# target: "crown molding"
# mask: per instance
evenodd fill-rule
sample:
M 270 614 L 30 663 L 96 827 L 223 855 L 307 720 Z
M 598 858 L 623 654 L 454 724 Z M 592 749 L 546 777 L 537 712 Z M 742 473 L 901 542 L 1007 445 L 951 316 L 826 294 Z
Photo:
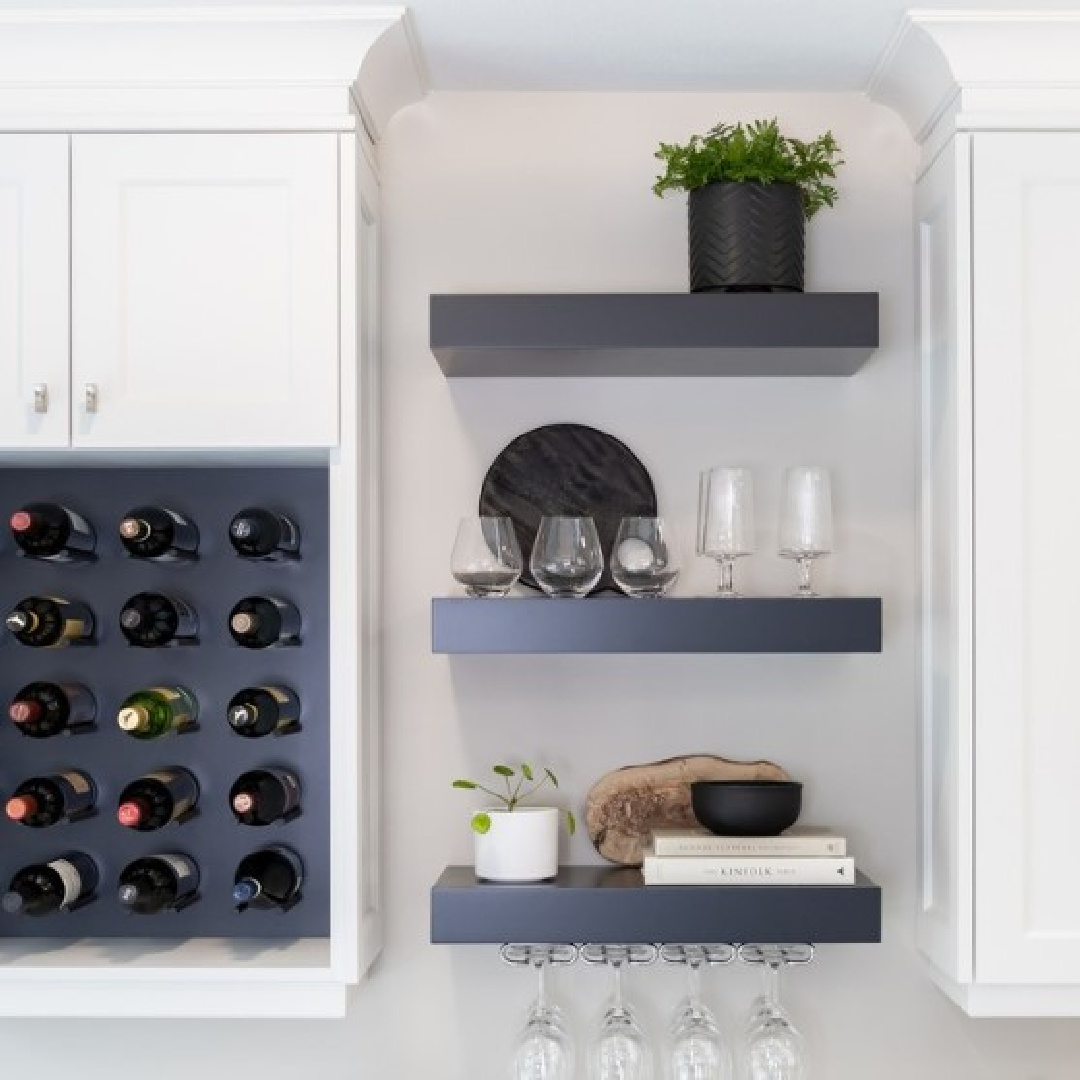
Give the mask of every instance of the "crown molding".
M 407 10 L 399 6 L 269 6 L 119 8 L 0 11 L 0 118 L 31 114 L 45 126 L 81 115 L 100 114 L 102 101 L 145 124 L 168 126 L 168 115 L 207 116 L 211 126 L 221 126 L 210 119 L 216 113 L 249 118 L 252 124 L 271 124 L 273 117 L 303 116 L 302 126 L 353 127 L 357 111 L 373 140 L 380 136 L 395 111 L 422 96 L 427 82 Z
M 1080 93 L 1080 11 L 944 11 L 912 10 L 906 14 L 867 85 L 867 95 L 899 112 L 919 142 L 925 142 L 937 124 L 945 119 L 956 130 L 989 130 L 1033 123 L 1045 127 L 1054 116 L 1069 127 L 1075 124 Z

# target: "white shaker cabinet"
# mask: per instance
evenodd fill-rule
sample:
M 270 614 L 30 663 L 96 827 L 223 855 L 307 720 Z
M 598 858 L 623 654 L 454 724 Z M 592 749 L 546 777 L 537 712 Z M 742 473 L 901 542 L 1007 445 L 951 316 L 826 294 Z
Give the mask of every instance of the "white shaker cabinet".
M 75 135 L 72 140 L 72 323 L 73 445 L 81 447 L 171 447 L 200 448 L 332 446 L 338 442 L 339 297 L 338 138 L 333 133 L 269 134 L 165 134 Z
M 0 448 L 63 447 L 69 443 L 69 230 L 68 139 L 65 135 L 0 135 Z
M 923 663 L 920 944 L 934 965 L 940 983 L 971 1013 L 988 1015 L 1080 1015 L 1080 866 L 1075 839 L 1080 813 L 1080 695 L 1076 676 L 1080 654 L 1080 577 L 1075 569 L 1080 518 L 1080 133 L 990 132 L 955 136 L 921 180 L 918 194 L 923 421 L 922 449 Z

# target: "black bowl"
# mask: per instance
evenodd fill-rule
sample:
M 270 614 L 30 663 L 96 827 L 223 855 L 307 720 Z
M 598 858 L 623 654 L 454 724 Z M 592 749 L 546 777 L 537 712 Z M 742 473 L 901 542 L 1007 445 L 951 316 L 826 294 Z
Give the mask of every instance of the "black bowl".
M 793 825 L 801 812 L 802 784 L 794 781 L 731 782 L 719 781 L 691 782 L 691 799 L 694 815 L 700 824 L 714 834 L 736 836 L 774 836 Z

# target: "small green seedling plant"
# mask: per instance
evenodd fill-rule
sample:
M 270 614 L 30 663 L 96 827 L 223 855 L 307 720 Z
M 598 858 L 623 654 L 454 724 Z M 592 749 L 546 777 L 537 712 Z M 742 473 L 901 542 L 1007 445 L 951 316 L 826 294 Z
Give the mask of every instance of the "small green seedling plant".
M 703 135 L 694 135 L 683 145 L 662 143 L 654 156 L 664 163 L 665 170 L 656 180 L 652 190 L 658 197 L 671 190 L 691 191 L 711 183 L 787 184 L 796 186 L 801 193 L 806 219 L 810 218 L 825 206 L 833 206 L 837 197 L 836 188 L 827 181 L 835 177 L 837 166 L 843 164 L 835 137 L 828 131 L 809 142 L 782 135 L 776 118 L 744 124 L 719 124 Z
M 523 762 L 516 769 L 503 764 L 496 764 L 492 771 L 505 783 L 505 792 L 495 790 L 476 781 L 464 779 L 453 780 L 452 786 L 457 789 L 482 791 L 501 803 L 508 812 L 512 812 L 527 801 L 548 784 L 557 789 L 558 779 L 551 769 L 545 767 L 538 779 L 531 765 Z M 471 828 L 480 835 L 486 834 L 492 826 L 491 816 L 486 812 L 480 811 L 472 815 Z M 564 810 L 568 832 L 572 837 L 576 830 L 576 820 L 571 810 Z

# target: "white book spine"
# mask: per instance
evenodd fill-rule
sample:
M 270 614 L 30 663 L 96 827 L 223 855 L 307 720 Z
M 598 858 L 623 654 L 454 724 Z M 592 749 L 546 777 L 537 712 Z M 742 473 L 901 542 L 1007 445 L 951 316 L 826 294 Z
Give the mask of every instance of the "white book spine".
M 849 857 L 787 858 L 733 858 L 646 856 L 642 869 L 644 884 L 691 885 L 847 885 L 855 884 L 854 859 Z
M 709 856 L 753 858 L 758 857 L 817 857 L 822 856 L 843 857 L 847 854 L 845 837 L 835 836 L 801 836 L 749 837 L 684 835 L 686 836 L 654 836 L 653 847 L 656 856 L 703 857 Z

